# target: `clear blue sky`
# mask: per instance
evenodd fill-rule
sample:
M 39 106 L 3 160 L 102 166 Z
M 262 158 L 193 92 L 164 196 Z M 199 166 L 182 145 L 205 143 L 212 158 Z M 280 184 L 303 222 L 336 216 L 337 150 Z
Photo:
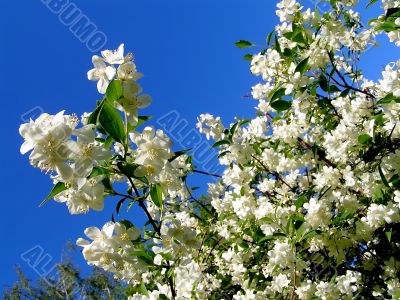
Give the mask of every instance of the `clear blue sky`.
M 38 106 L 52 114 L 64 109 L 69 113 L 91 111 L 99 97 L 94 83 L 87 80 L 86 73 L 91 67 L 91 53 L 58 18 L 40 0 L 18 1 L 1 1 L 0 34 L 1 38 L 0 51 L 0 85 L 2 109 L 2 146 L 0 150 L 2 172 L 0 181 L 2 196 L 0 215 L 1 244 L 0 251 L 0 286 L 9 285 L 15 280 L 14 266 L 19 263 L 28 274 L 35 276 L 26 263 L 20 258 L 21 254 L 38 244 L 57 262 L 66 241 L 73 241 L 82 236 L 84 228 L 95 225 L 100 226 L 109 220 L 115 204 L 112 200 L 107 200 L 105 212 L 76 216 L 69 215 L 65 206 L 51 201 L 39 209 L 38 205 L 51 188 L 51 182 L 47 176 L 29 166 L 28 157 L 20 155 L 19 150 L 22 140 L 18 134 L 18 128 L 25 113 Z M 247 62 L 241 58 L 247 52 L 234 47 L 234 42 L 245 38 L 263 46 L 266 36 L 277 22 L 274 12 L 276 1 L 268 0 L 140 0 L 92 1 L 75 1 L 76 6 L 107 36 L 106 49 L 115 49 L 122 41 L 130 51 L 134 52 L 139 70 L 146 75 L 141 81 L 144 91 L 152 95 L 154 103 L 143 113 L 159 117 L 173 110 L 193 128 L 199 114 L 207 112 L 222 116 L 227 124 L 236 116 L 252 117 L 255 102 L 244 98 L 257 79 L 251 76 Z M 396 58 L 396 52 L 387 48 L 384 42 L 380 49 L 371 51 L 366 54 L 367 73 L 376 76 L 383 65 Z M 137 211 L 130 211 L 128 216 L 135 220 L 141 220 Z M 194 183 L 204 184 L 204 178 L 197 178 Z

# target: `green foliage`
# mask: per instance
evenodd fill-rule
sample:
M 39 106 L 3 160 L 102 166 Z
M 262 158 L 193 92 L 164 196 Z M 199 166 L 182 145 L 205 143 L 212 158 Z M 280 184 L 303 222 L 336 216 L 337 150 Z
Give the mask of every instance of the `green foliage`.
M 65 183 L 59 182 L 57 183 L 56 183 L 47 197 L 40 203 L 39 207 L 43 205 L 49 200 L 51 199 L 58 194 L 67 189 L 67 187 Z
M 254 46 L 251 42 L 244 40 L 240 40 L 235 43 L 235 44 L 238 48 L 243 49 L 241 48 L 246 48 Z
M 56 264 L 56 271 L 55 276 L 49 277 L 43 277 L 36 280 L 29 279 L 24 273 L 21 267 L 16 268 L 18 278 L 12 287 L 6 288 L 3 293 L 3 300 L 9 300 L 32 299 L 49 300 L 63 300 L 67 299 L 72 300 L 84 299 L 93 300 L 103 300 L 109 299 L 118 300 L 126 299 L 128 295 L 125 291 L 125 284 L 114 279 L 112 275 L 98 268 L 92 268 L 89 274 L 84 276 L 68 255 L 62 261 Z
M 108 101 L 104 101 L 102 108 L 99 114 L 99 122 L 106 132 L 116 141 L 122 144 L 126 144 L 126 135 L 124 123 L 121 116 L 117 111 Z

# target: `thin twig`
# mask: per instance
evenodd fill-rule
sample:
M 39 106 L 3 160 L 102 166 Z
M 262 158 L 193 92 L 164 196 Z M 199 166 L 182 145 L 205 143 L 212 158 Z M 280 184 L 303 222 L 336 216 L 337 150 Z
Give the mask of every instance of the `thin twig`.
M 209 173 L 204 171 L 196 170 L 192 170 L 193 173 L 197 173 L 211 176 L 215 177 L 222 178 L 222 176 L 217 174 Z

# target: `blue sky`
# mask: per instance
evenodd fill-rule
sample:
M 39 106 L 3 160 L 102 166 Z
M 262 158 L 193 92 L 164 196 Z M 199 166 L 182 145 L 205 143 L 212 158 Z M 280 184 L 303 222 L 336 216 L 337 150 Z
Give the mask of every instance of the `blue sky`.
M 109 220 L 115 204 L 113 200 L 107 200 L 105 212 L 76 216 L 69 215 L 65 206 L 51 201 L 39 209 L 38 205 L 51 188 L 51 182 L 47 176 L 29 166 L 28 157 L 20 155 L 19 150 L 22 140 L 18 134 L 18 128 L 23 119 L 41 110 L 52 114 L 65 109 L 67 113 L 81 113 L 92 110 L 99 97 L 94 83 L 87 80 L 86 73 L 91 67 L 91 52 L 40 0 L 26 1 L 1 1 L 0 34 L 1 38 L 0 51 L 0 89 L 2 101 L 2 121 L 1 174 L 2 208 L 0 212 L 0 230 L 2 238 L 0 250 L 0 286 L 9 285 L 15 280 L 14 266 L 19 263 L 28 274 L 37 276 L 21 258 L 21 254 L 38 244 L 53 259 L 53 263 L 59 261 L 66 241 L 73 241 L 82 236 L 84 228 L 91 226 L 100 226 Z M 241 58 L 246 52 L 235 47 L 234 42 L 242 38 L 263 45 L 267 34 L 271 31 L 277 20 L 274 14 L 276 1 L 268 0 L 169 0 L 114 0 L 110 1 L 98 0 L 94 1 L 75 1 L 76 6 L 107 36 L 106 49 L 114 49 L 123 41 L 128 50 L 134 52 L 138 69 L 146 75 L 141 81 L 144 91 L 153 97 L 153 104 L 142 113 L 158 118 L 173 111 L 179 115 L 179 120 L 194 128 L 198 114 L 208 112 L 222 116 L 226 123 L 233 121 L 233 116 L 250 117 L 257 102 L 244 98 L 258 79 L 250 75 L 248 62 Z M 373 78 L 377 77 L 385 64 L 396 59 L 396 52 L 382 38 L 382 46 L 378 49 L 370 51 L 365 55 L 365 72 Z M 133 220 L 141 220 L 139 212 L 132 210 L 126 215 Z M 196 175 L 195 184 L 204 185 L 207 179 Z M 174 137 L 179 139 L 179 133 L 171 133 Z M 51 269 L 51 262 L 44 270 Z M 82 264 L 82 259 L 78 257 L 78 262 Z

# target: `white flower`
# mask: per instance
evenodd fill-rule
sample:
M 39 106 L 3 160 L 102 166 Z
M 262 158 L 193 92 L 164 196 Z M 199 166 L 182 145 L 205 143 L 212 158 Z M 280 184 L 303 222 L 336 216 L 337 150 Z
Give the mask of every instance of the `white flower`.
M 126 112 L 129 124 L 136 125 L 138 121 L 138 110 L 147 107 L 151 102 L 151 97 L 148 95 L 138 95 L 141 91 L 140 86 L 132 79 L 123 82 L 123 96 L 118 100 L 117 107 L 120 110 Z
M 124 54 L 124 44 L 121 44 L 118 48 L 117 50 L 105 50 L 101 52 L 102 55 L 104 59 L 107 63 L 111 65 L 116 64 L 121 64 L 128 60 L 132 59 L 132 55 L 130 53 L 125 59 Z
M 131 133 L 130 136 L 131 140 L 138 146 L 137 153 L 135 158 L 135 162 L 141 166 L 137 168 L 135 172 L 137 176 L 143 176 L 148 175 L 153 176 L 159 173 L 164 166 L 167 161 L 172 155 L 170 148 L 172 143 L 168 137 L 160 130 L 155 131 L 153 127 L 145 127 L 142 134 L 135 133 Z
M 220 120 L 220 117 L 215 117 L 208 113 L 204 114 L 201 114 L 198 118 L 198 122 L 196 125 L 200 132 L 205 134 L 208 140 L 209 139 L 211 138 L 217 140 L 222 139 L 224 128 Z
M 65 166 L 64 161 L 70 158 L 72 151 L 73 142 L 70 138 L 74 128 L 78 122 L 78 118 L 71 116 L 65 116 L 63 110 L 54 116 L 47 114 L 43 114 L 34 121 L 31 120 L 29 123 L 22 124 L 19 129 L 20 134 L 25 140 L 21 147 L 21 153 L 24 154 L 32 150 L 29 158 L 32 165 L 46 171 L 50 171 L 62 169 Z
M 313 228 L 317 228 L 321 226 L 325 226 L 329 224 L 330 223 L 331 215 L 330 207 L 329 203 L 326 199 L 322 198 L 322 199 L 311 198 L 309 202 L 304 204 L 303 206 L 307 211 L 307 213 L 305 217 L 306 222 Z
M 311 281 L 309 280 L 306 281 L 308 282 L 303 282 L 300 286 L 296 288 L 296 293 L 298 296 L 300 300 L 307 300 L 311 298 L 314 293 L 315 287 Z
M 290 282 L 290 281 L 287 276 L 288 275 L 280 274 L 278 276 L 274 277 L 272 282 L 271 285 L 271 289 L 277 292 L 282 292 L 282 291 L 284 288 L 289 286 Z
M 95 125 L 87 125 L 83 127 L 74 131 L 74 133 L 77 137 L 77 141 L 74 145 L 72 158 L 73 157 L 75 161 L 75 170 L 81 175 L 78 177 L 87 177 L 93 169 L 93 164 L 97 164 L 101 161 L 111 157 L 111 152 L 107 149 L 101 144 L 95 142 Z
M 117 73 L 118 79 L 125 80 L 133 80 L 135 81 L 139 79 L 143 76 L 141 73 L 137 72 L 136 66 L 133 61 L 129 61 L 122 64 L 118 67 Z
M 71 181 L 70 185 L 72 186 L 54 197 L 54 200 L 61 203 L 65 202 L 71 214 L 78 214 L 87 213 L 91 209 L 98 211 L 103 210 L 104 206 L 104 192 L 105 188 L 101 181 L 101 176 L 94 177 L 89 179 L 83 178 L 75 178 L 72 174 L 69 179 Z
M 97 86 L 98 92 L 102 94 L 105 94 L 108 86 L 110 82 L 114 77 L 116 73 L 116 69 L 112 66 L 107 66 L 102 58 L 96 55 L 92 56 L 92 61 L 95 68 L 92 69 L 88 71 L 87 76 L 88 74 L 88 79 L 94 81 L 98 81 Z

